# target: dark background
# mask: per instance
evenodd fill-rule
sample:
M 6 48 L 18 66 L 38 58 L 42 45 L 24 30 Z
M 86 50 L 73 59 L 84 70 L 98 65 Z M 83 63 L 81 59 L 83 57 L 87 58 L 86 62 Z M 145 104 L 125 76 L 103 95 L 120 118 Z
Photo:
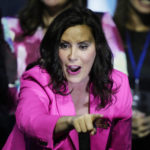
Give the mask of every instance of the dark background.
M 4 16 L 16 16 L 16 15 L 18 12 L 24 5 L 27 0 L 0 0 L 0 9 L 3 17 Z
M 21 8 L 23 7 L 27 0 L 0 0 L 0 9 L 2 13 L 3 16 L 16 16 L 16 15 Z M 87 0 L 88 6 L 86 6 L 94 11 L 98 12 L 109 11 L 111 15 L 113 15 L 115 8 L 116 4 L 116 0 Z M 91 5 L 92 3 L 92 7 Z

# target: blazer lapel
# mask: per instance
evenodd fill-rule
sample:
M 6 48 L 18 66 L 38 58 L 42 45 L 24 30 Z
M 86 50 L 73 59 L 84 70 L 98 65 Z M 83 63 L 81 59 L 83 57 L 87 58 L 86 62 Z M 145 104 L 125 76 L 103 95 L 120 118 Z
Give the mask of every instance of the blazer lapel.
M 60 116 L 75 116 L 76 114 L 76 112 L 74 104 L 72 100 L 72 98 L 70 94 L 66 96 L 64 96 L 57 94 L 56 97 L 57 108 Z M 74 130 L 70 131 L 69 136 L 70 140 L 71 140 L 76 150 L 79 150 L 78 134 L 74 129 L 73 129 Z
M 72 102 L 72 98 L 70 94 L 66 96 L 61 96 L 63 95 L 56 94 L 56 103 L 58 111 L 60 116 L 72 116 L 70 115 L 75 116 L 76 114 L 76 113 L 73 101 Z

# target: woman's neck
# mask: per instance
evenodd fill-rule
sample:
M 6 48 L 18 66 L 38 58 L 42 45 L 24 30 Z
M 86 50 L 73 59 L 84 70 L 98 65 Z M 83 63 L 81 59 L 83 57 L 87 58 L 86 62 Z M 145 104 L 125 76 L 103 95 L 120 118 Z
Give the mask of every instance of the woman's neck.
M 139 32 L 145 32 L 150 30 L 150 25 L 145 24 L 142 19 L 142 18 L 135 10 L 131 9 L 130 10 L 129 14 L 130 13 L 129 19 L 126 25 L 126 28 L 132 30 Z
M 89 77 L 85 79 L 81 82 L 80 83 L 76 83 L 68 82 L 69 90 L 73 92 L 74 91 L 81 91 L 83 93 L 87 92 L 87 86 L 89 81 Z
M 68 83 L 69 89 L 71 92 L 72 90 L 71 94 L 74 98 L 74 100 L 78 99 L 79 101 L 79 97 L 84 97 L 84 96 L 89 94 L 88 84 L 89 80 L 89 77 L 85 79 L 81 82 L 79 83 L 72 83 L 70 82 Z
M 69 83 L 68 86 L 69 84 L 69 89 L 72 90 L 71 94 L 74 105 L 76 110 L 76 114 L 79 115 L 84 114 L 89 112 L 89 89 L 87 89 L 88 81 L 90 80 L 84 80 L 83 82 L 79 83 Z

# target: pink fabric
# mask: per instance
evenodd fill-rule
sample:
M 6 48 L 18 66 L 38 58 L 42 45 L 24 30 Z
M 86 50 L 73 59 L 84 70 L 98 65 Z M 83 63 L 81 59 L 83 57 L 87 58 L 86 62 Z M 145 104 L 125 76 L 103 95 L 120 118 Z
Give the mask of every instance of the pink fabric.
M 38 66 L 36 66 L 23 74 L 21 81 L 21 86 L 19 98 L 19 104 L 17 108 L 16 115 L 16 119 L 17 123 L 2 150 L 25 150 L 25 144 L 24 135 L 29 141 L 33 141 L 28 137 L 31 137 L 37 141 L 36 144 L 41 146 L 43 150 L 44 150 L 44 147 L 55 150 L 72 150 L 74 149 L 79 150 L 78 136 L 77 131 L 73 130 L 58 144 L 54 147 L 53 132 L 57 121 L 61 116 L 76 115 L 74 105 L 72 100 L 71 95 L 65 96 L 54 94 L 49 86 L 47 86 L 50 78 L 47 72 L 43 70 Z M 115 83 L 113 88 L 120 86 L 119 90 L 115 96 L 116 99 L 110 107 L 104 109 L 98 110 L 95 109 L 96 106 L 95 99 L 92 93 L 90 93 L 90 114 L 98 113 L 103 114 L 105 118 L 108 118 L 112 121 L 111 128 L 106 129 L 98 128 L 96 135 L 90 137 L 91 150 L 131 150 L 131 121 L 132 107 L 131 109 L 132 102 L 132 98 L 129 85 L 127 76 L 124 74 L 116 70 L 113 70 L 112 77 Z M 41 141 L 48 143 L 45 146 L 41 144 Z M 21 142 L 21 144 L 17 144 Z
M 19 20 L 16 18 L 9 17 L 5 17 L 1 19 L 3 20 L 2 21 L 4 30 L 5 39 L 9 44 L 13 52 L 15 53 L 17 61 L 17 77 L 20 78 L 22 74 L 25 70 L 26 66 L 36 60 L 40 57 L 39 49 L 41 41 L 43 37 L 43 32 L 42 28 L 39 27 L 35 33 L 31 36 L 26 36 L 25 38 L 21 38 L 20 36 L 23 32 L 20 25 Z M 12 43 L 10 41 L 11 39 Z
M 43 37 L 43 31 L 41 27 L 39 27 L 35 33 L 31 36 L 21 37 L 21 36 L 23 32 L 20 25 L 18 18 L 8 17 L 3 17 L 1 21 L 2 21 L 2 23 L 4 31 L 4 37 L 6 41 L 9 45 L 11 49 L 11 53 L 13 53 L 15 57 L 17 63 L 17 67 L 16 78 L 15 76 L 16 81 L 14 81 L 8 85 L 9 87 L 10 92 L 12 92 L 13 91 L 11 94 L 13 96 L 12 98 L 14 101 L 15 106 L 17 103 L 18 93 L 20 86 L 20 80 L 21 76 L 25 70 L 28 64 L 29 64 L 37 60 L 40 56 L 39 48 L 40 46 L 41 41 Z M 11 111 L 14 111 L 15 107 L 14 105 Z M 14 93 L 14 90 L 15 89 L 16 89 L 16 93 Z M 9 64 L 12 65 L 14 64 Z
M 106 37 L 109 39 L 108 42 L 114 53 L 118 51 L 120 51 L 124 52 L 124 48 L 123 45 L 122 40 L 119 34 L 118 29 L 117 29 L 115 24 L 113 20 L 112 21 L 112 17 L 108 14 L 110 13 L 105 13 L 102 18 L 102 24 Z

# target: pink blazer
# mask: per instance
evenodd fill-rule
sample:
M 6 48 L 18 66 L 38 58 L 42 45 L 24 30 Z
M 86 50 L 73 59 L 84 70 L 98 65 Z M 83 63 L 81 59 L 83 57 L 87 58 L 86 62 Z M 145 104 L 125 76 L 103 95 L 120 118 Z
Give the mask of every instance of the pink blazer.
M 72 95 L 64 96 L 58 94 L 54 94 L 50 87 L 48 85 L 50 77 L 49 74 L 38 66 L 37 66 L 29 70 L 24 73 L 21 80 L 21 87 L 19 97 L 19 102 L 16 113 L 16 124 L 7 141 L 2 150 L 28 150 L 30 146 L 30 150 L 35 150 L 48 148 L 52 150 L 79 150 L 78 134 L 75 130 L 71 130 L 68 135 L 61 140 L 58 144 L 54 146 L 53 134 L 56 122 L 61 116 L 76 115 L 76 113 L 71 96 Z M 95 99 L 92 93 L 90 93 L 90 113 L 92 114 L 99 113 L 104 115 L 104 117 L 109 118 L 112 122 L 110 127 L 107 129 L 97 128 L 97 133 L 90 137 L 91 150 L 131 150 L 131 121 L 132 107 L 131 109 L 132 102 L 132 98 L 129 85 L 127 76 L 124 74 L 116 70 L 113 70 L 112 77 L 114 81 L 114 88 L 119 86 L 120 87 L 114 99 L 113 103 L 110 107 L 99 110 L 94 109 L 96 106 Z

